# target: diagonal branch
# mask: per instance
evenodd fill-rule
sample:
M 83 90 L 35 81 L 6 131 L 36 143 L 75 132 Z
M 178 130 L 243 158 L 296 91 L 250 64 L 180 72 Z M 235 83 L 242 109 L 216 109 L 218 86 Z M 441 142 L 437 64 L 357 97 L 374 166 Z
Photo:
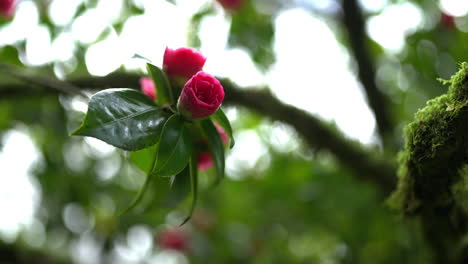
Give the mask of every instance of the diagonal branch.
M 350 44 L 350 48 L 358 67 L 358 77 L 364 88 L 370 108 L 371 108 L 375 115 L 378 131 L 384 144 L 393 137 L 393 123 L 389 111 L 389 104 L 385 97 L 380 91 L 376 83 L 375 76 L 375 68 L 368 47 L 366 40 L 365 23 L 361 10 L 356 0 L 342 0 L 342 5 L 343 13 L 342 22 L 347 31 Z
M 396 171 L 393 164 L 382 159 L 380 153 L 372 153 L 359 143 L 347 138 L 339 131 L 332 126 L 322 121 L 309 113 L 290 105 L 285 104 L 275 97 L 266 89 L 241 89 L 236 86 L 227 80 L 223 80 L 222 83 L 226 90 L 226 95 L 225 102 L 229 104 L 241 105 L 272 119 L 280 121 L 292 126 L 304 139 L 311 148 L 325 150 L 331 152 L 336 158 L 340 162 L 353 171 L 355 177 L 361 180 L 375 185 L 386 195 L 394 189 L 396 182 Z
M 244 107 L 261 114 L 268 118 L 286 123 L 296 129 L 303 138 L 310 148 L 328 151 L 334 155 L 337 160 L 349 168 L 358 179 L 374 185 L 386 196 L 393 190 L 396 184 L 396 170 L 393 163 L 384 160 L 380 153 L 373 153 L 357 142 L 349 139 L 332 126 L 327 124 L 311 114 L 290 105 L 285 104 L 268 92 L 268 89 L 259 89 L 251 88 L 243 89 L 226 79 L 220 78 L 226 93 L 225 103 Z M 85 77 L 69 81 L 73 85 L 82 89 L 102 89 L 116 87 L 139 88 L 139 75 L 126 73 L 114 73 L 104 77 Z M 23 96 L 22 90 L 12 86 L 6 87 L 1 86 L 0 91 L 0 98 L 4 98 L 6 92 L 11 98 L 16 92 L 18 96 Z M 48 93 L 59 93 L 60 91 L 49 89 Z M 41 90 L 35 89 L 36 94 L 41 94 Z

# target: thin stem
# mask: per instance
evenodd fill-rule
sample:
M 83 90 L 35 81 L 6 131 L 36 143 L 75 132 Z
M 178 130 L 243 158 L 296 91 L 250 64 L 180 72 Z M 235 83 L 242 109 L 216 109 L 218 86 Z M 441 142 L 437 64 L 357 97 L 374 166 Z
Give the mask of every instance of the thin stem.
M 354 58 L 358 67 L 358 77 L 363 86 L 370 107 L 375 115 L 378 131 L 386 148 L 394 148 L 393 132 L 394 126 L 390 113 L 389 102 L 377 85 L 375 75 L 375 67 L 369 50 L 365 28 L 365 21 L 363 17 L 362 12 L 356 0 L 342 0 L 343 15 L 342 22 L 348 34 L 350 51 Z

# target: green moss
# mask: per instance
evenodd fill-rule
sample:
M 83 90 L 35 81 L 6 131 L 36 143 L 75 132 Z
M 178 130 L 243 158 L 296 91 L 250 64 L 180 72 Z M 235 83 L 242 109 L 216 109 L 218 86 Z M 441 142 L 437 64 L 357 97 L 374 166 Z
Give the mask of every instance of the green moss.
M 468 140 L 468 63 L 462 63 L 460 71 L 451 78 L 448 93 L 427 102 L 427 106 L 417 112 L 415 116 L 415 120 L 406 127 L 404 133 L 406 142 L 405 149 L 399 156 L 399 184 L 389 201 L 392 206 L 402 210 L 407 214 L 415 214 L 421 209 L 447 206 L 454 202 L 452 186 L 462 180 L 460 169 L 468 160 L 467 154 Z
M 468 63 L 466 62 L 465 62 L 460 65 L 460 69 L 458 73 L 453 76 L 452 75 L 451 81 L 450 79 L 452 85 L 451 85 L 449 89 L 449 93 L 454 101 L 463 102 L 466 104 L 468 99 Z

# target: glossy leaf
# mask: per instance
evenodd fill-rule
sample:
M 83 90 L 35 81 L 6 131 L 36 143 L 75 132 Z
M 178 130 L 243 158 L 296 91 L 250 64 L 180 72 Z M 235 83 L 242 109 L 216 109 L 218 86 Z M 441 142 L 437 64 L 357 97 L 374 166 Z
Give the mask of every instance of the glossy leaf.
M 230 143 L 229 145 L 231 149 L 234 146 L 235 142 L 233 136 L 232 128 L 228 119 L 225 114 L 220 107 L 212 116 L 211 114 L 211 119 L 217 123 L 218 125 L 222 127 L 229 137 L 230 139 Z
M 155 166 L 152 172 L 160 176 L 172 176 L 181 172 L 187 166 L 192 150 L 192 142 L 187 128 L 184 123 L 185 122 L 180 115 L 173 115 L 168 120 L 164 126 L 160 139 Z
M 225 158 L 224 147 L 220 136 L 216 128 L 213 123 L 210 119 L 205 119 L 200 122 L 202 130 L 207 140 L 209 149 L 212 155 L 217 174 L 217 178 L 216 183 L 218 183 L 224 176 L 225 162 Z
M 151 171 L 153 162 L 155 159 L 158 144 L 156 144 L 152 146 L 141 150 L 129 152 L 129 158 L 132 163 L 138 168 L 143 171 L 143 172 L 148 173 Z
M 152 79 L 156 87 L 157 97 L 157 102 L 159 105 L 168 104 L 174 104 L 174 98 L 172 93 L 172 89 L 168 79 L 165 73 L 158 67 L 150 63 L 147 63 L 148 72 L 149 72 Z
M 131 89 L 108 89 L 97 93 L 91 97 L 86 116 L 82 124 L 72 135 L 88 136 L 97 138 L 112 145 L 122 149 L 132 151 L 142 149 L 156 144 L 164 124 L 169 116 L 161 108 L 155 105 L 153 101 L 143 94 L 138 91 Z
M 189 221 L 191 217 L 193 214 L 198 198 L 198 167 L 196 155 L 192 155 L 190 159 L 189 165 L 190 175 L 191 189 L 192 197 L 192 201 L 188 216 L 185 219 L 180 225 L 184 225 L 187 221 Z

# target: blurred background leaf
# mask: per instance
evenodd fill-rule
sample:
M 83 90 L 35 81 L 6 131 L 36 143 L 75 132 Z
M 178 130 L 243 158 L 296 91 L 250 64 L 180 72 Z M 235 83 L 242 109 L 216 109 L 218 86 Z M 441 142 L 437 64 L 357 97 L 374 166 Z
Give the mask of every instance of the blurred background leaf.
M 68 137 L 69 133 L 79 125 L 87 109 L 87 101 L 18 79 L 0 71 L 0 166 L 1 170 L 0 199 L 0 263 L 197 263 L 361 263 L 432 263 L 431 252 L 417 222 L 405 221 L 385 207 L 383 194 L 373 185 L 363 182 L 329 152 L 309 148 L 302 134 L 283 123 L 236 105 L 222 106 L 233 127 L 236 146 L 227 153 L 226 178 L 216 188 L 211 185 L 217 174 L 214 168 L 200 172 L 198 205 L 190 221 L 181 230 L 184 247 L 172 247 L 160 238 L 184 220 L 190 207 L 190 179 L 186 170 L 171 178 L 160 178 L 153 182 L 140 205 L 127 214 L 117 218 L 118 211 L 128 205 L 143 183 L 153 150 L 149 148 L 129 154 L 92 138 Z M 127 79 L 122 78 L 112 86 L 92 82 L 104 75 L 129 73 L 140 76 L 147 75 L 144 61 L 131 58 L 135 54 L 141 54 L 160 66 L 165 47 L 193 46 L 200 49 L 208 58 L 205 70 L 217 76 L 228 78 L 245 89 L 270 87 L 272 93 L 283 102 L 319 116 L 350 138 L 360 141 L 369 151 L 377 156 L 384 152 L 375 128 L 375 117 L 367 105 L 341 17 L 343 12 L 340 1 L 288 1 L 246 0 L 240 10 L 224 10 L 218 1 L 199 0 L 157 1 L 135 0 L 77 0 L 23 1 L 18 4 L 13 20 L 0 19 L 0 63 L 15 65 L 27 74 L 80 81 L 90 94 L 105 88 L 131 88 Z M 446 79 L 456 71 L 458 62 L 468 61 L 468 8 L 464 1 L 430 0 L 406 1 L 362 1 L 358 2 L 365 20 L 364 40 L 375 68 L 375 80 L 380 91 L 390 103 L 397 150 L 403 147 L 402 129 L 427 100 L 446 92 L 446 87 L 437 82 L 438 77 Z

